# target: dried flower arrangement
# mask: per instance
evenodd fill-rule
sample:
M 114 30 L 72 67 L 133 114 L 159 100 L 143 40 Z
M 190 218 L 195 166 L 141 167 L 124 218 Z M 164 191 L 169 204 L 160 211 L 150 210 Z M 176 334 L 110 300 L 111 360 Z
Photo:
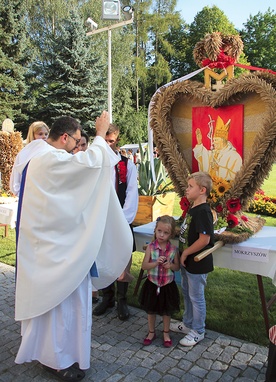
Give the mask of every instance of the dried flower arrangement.
M 13 165 L 16 157 L 18 153 L 23 147 L 22 137 L 20 132 L 12 132 L 0 131 L 0 163 L 1 183 L 2 183 L 0 192 L 5 194 L 8 196 L 10 195 L 9 182 L 12 170 Z

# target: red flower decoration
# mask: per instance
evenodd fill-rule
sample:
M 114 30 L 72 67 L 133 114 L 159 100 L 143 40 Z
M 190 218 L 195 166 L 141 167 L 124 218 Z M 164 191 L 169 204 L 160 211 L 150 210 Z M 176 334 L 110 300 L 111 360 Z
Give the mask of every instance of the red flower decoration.
M 188 210 L 189 210 L 190 204 L 189 199 L 188 201 L 187 197 L 182 197 L 179 203 L 181 208 L 183 212 L 182 214 L 182 218 L 185 218 L 186 215 Z
M 221 213 L 223 210 L 223 208 L 221 204 L 220 204 L 216 206 L 215 209 L 217 213 Z
M 226 202 L 226 205 L 229 212 L 234 213 L 240 210 L 241 208 L 240 200 L 238 199 L 231 199 Z
M 126 165 L 124 161 L 119 161 L 119 164 L 118 162 L 117 166 L 119 177 L 119 184 L 124 183 L 126 183 L 127 170 Z
M 246 222 L 248 221 L 248 218 L 244 215 L 243 216 L 242 214 L 241 219 Z
M 229 228 L 233 228 L 235 227 L 239 224 L 239 220 L 238 219 L 235 215 L 232 214 L 228 214 L 227 219 L 228 226 Z

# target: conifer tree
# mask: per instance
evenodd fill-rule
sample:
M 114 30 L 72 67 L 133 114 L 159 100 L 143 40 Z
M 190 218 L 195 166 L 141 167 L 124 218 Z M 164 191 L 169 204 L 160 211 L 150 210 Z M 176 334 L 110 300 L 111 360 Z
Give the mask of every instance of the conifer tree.
M 101 111 L 107 107 L 107 97 L 105 75 L 105 71 L 100 62 L 97 56 L 96 50 L 93 50 L 93 40 L 86 36 L 86 31 L 82 20 L 77 10 L 72 10 L 68 19 L 62 20 L 56 24 L 55 32 L 50 39 L 47 54 L 43 56 L 48 58 L 47 62 L 43 62 L 43 72 L 41 80 L 44 88 L 38 97 L 37 101 L 40 108 L 40 118 L 51 125 L 54 120 L 62 115 L 69 115 L 80 120 L 82 125 L 90 134 L 93 133 L 93 128 L 96 117 L 100 115 Z
M 15 123 L 15 127 L 21 121 L 27 119 L 26 115 L 22 112 L 22 108 L 27 101 L 23 99 L 26 92 L 25 76 L 29 59 L 28 50 L 28 40 L 26 36 L 26 24 L 24 3 L 20 0 L 2 0 L 0 4 L 0 78 L 1 82 L 0 93 L 0 124 L 6 118 L 11 118 Z

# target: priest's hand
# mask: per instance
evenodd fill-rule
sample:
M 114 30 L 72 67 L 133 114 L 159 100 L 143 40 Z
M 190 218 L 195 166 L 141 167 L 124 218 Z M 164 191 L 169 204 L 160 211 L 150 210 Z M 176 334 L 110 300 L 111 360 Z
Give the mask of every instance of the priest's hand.
M 98 117 L 97 116 L 95 125 L 96 131 L 96 135 L 99 136 L 100 136 L 105 139 L 106 133 L 109 127 L 110 122 L 109 115 L 107 111 L 103 111 L 100 117 Z

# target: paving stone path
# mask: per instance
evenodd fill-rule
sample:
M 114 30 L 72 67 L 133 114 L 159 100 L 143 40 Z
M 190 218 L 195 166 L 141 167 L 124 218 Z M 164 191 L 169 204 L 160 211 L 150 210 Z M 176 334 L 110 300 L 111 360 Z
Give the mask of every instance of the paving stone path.
M 164 348 L 162 344 L 162 325 L 161 318 L 159 319 L 156 333 L 158 338 L 148 347 L 142 346 L 142 339 L 147 335 L 147 318 L 145 313 L 138 309 L 130 307 L 131 318 L 125 322 L 120 321 L 117 317 L 115 308 L 108 311 L 103 317 L 93 317 L 91 367 L 83 381 L 105 382 L 136 382 L 143 381 L 157 382 L 161 381 L 168 382 L 199 382 L 204 381 L 217 382 L 234 382 L 264 381 L 267 363 L 268 348 L 244 341 L 208 330 L 205 339 L 192 348 L 186 348 L 177 344 L 182 337 L 179 333 L 170 333 L 174 345 L 170 348 Z M 20 343 L 20 324 L 14 321 L 14 268 L 0 262 L 0 382 L 43 382 L 56 381 L 57 379 L 45 371 L 38 362 L 21 365 L 17 365 L 13 362 Z

